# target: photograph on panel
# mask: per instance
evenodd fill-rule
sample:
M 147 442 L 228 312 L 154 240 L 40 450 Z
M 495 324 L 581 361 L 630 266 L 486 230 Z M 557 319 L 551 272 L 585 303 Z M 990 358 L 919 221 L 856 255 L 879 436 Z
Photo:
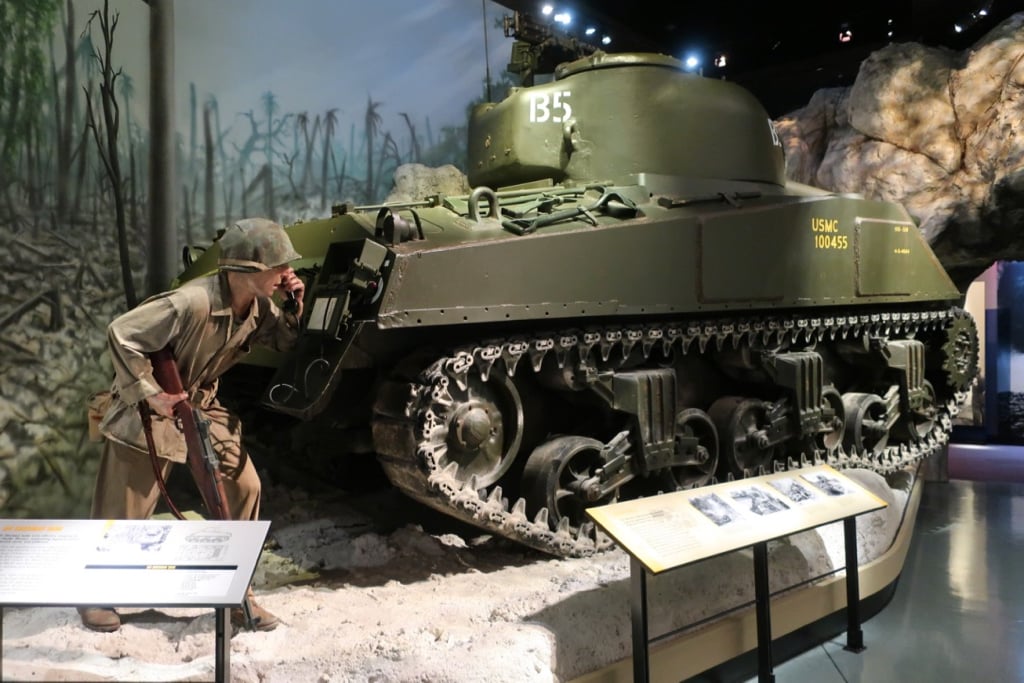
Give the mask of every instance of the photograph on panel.
M 694 497 L 690 502 L 696 508 L 718 526 L 723 526 L 732 522 L 738 518 L 738 514 L 728 503 L 715 493 Z
M 788 505 L 779 498 L 756 486 L 750 486 L 730 493 L 732 499 L 742 506 L 740 508 L 761 516 L 772 514 L 789 509 Z

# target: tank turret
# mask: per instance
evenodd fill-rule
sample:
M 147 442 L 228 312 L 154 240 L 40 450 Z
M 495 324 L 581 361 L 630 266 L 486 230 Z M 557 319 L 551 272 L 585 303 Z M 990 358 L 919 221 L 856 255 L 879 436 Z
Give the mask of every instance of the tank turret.
M 497 188 L 541 181 L 569 184 L 635 182 L 638 176 L 665 176 L 721 181 L 744 181 L 785 185 L 783 150 L 767 112 L 748 91 L 728 81 L 708 79 L 683 71 L 677 59 L 655 54 L 596 54 L 558 67 L 552 83 L 514 90 L 502 103 L 479 106 L 470 122 L 468 172 L 470 185 Z

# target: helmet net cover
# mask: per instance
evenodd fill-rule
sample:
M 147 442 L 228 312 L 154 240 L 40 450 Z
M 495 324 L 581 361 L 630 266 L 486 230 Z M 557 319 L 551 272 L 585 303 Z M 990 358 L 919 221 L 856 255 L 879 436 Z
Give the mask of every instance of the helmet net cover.
M 221 270 L 229 270 L 239 272 L 258 272 L 275 268 L 301 258 L 300 254 L 296 252 L 284 228 L 276 222 L 262 218 L 251 218 L 238 221 L 229 227 L 219 239 L 220 251 L 218 265 Z

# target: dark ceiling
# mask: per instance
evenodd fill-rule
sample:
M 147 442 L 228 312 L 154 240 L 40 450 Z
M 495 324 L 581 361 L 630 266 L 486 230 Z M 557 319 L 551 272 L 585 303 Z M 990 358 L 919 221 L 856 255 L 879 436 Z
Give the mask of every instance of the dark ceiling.
M 816 2 L 709 0 L 700 3 L 689 0 L 547 0 L 557 11 L 568 10 L 574 18 L 569 31 L 582 31 L 584 25 L 594 25 L 599 35 L 607 33 L 613 41 L 603 49 L 609 52 L 628 51 L 659 52 L 684 59 L 691 54 L 699 56 L 703 75 L 731 79 L 748 87 L 775 117 L 804 105 L 818 88 L 852 84 L 863 57 L 890 42 L 914 42 L 957 49 L 966 48 L 1014 12 L 1024 11 L 1024 0 L 823 0 Z M 540 19 L 542 0 L 499 0 L 500 5 Z M 718 67 L 712 62 L 717 55 L 726 54 L 726 67 Z M 844 29 L 852 32 L 849 42 L 839 40 Z

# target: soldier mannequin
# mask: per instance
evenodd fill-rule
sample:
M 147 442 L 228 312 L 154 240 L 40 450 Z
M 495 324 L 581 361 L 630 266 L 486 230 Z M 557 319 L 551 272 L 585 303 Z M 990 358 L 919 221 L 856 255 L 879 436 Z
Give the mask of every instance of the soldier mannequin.
M 231 519 L 250 520 L 258 519 L 261 485 L 256 469 L 242 444 L 240 420 L 217 401 L 218 378 L 256 344 L 283 351 L 295 343 L 305 287 L 288 263 L 300 258 L 283 227 L 267 219 L 253 218 L 234 223 L 220 239 L 219 271 L 149 299 L 112 321 L 108 328 L 108 347 L 115 371 L 111 403 L 99 427 L 105 439 L 90 513 L 93 519 L 146 519 L 154 512 L 160 496 L 137 405 L 145 400 L 152 413 L 152 432 L 164 479 L 175 462 L 185 462 L 185 439 L 173 420 L 173 406 L 187 398 L 209 421 L 210 439 L 219 459 Z M 148 355 L 169 345 L 173 351 L 185 392 L 167 395 L 154 380 Z M 113 607 L 78 608 L 86 628 L 107 632 L 119 630 L 121 619 Z M 250 608 L 257 630 L 275 629 L 279 619 L 252 601 L 250 588 Z M 271 300 L 277 290 L 294 296 L 299 310 L 286 313 Z M 232 610 L 232 621 L 238 626 L 244 621 L 241 609 Z

